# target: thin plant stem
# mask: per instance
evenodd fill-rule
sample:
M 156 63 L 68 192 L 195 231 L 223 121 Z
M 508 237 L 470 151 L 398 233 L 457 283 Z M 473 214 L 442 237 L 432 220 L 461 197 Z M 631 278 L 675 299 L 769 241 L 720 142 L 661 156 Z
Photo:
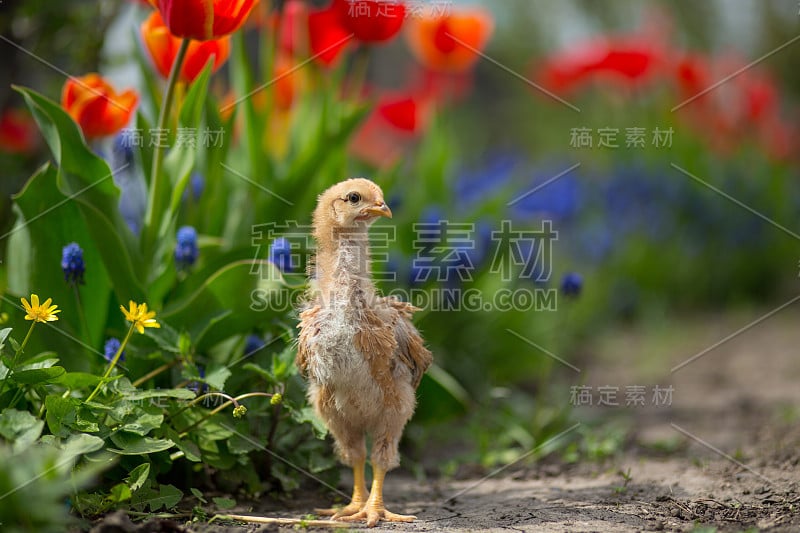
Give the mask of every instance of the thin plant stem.
M 145 217 L 145 226 L 143 236 L 143 249 L 147 259 L 153 251 L 164 207 L 164 190 L 167 185 L 162 173 L 163 163 L 163 149 L 162 142 L 157 142 L 154 148 L 150 179 L 149 197 Z M 176 87 L 179 78 L 179 74 L 185 59 L 191 40 L 184 37 L 178 51 L 169 76 L 159 114 L 157 129 L 159 136 L 165 131 L 170 115 Z
M 23 352 L 26 345 L 31 335 L 37 321 L 33 321 L 22 343 L 19 347 L 15 352 L 13 357 L 11 361 L 11 367 L 9 368 L 5 377 L 0 385 L 0 397 L 3 393 L 5 388 L 6 383 L 13 372 L 19 354 Z
M 22 343 L 16 351 L 13 359 L 12 360 L 12 365 L 15 365 L 17 357 L 24 352 L 24 349 L 28 342 L 34 328 L 36 324 L 36 321 L 33 321 Z
M 168 363 L 162 365 L 150 372 L 141 377 L 132 383 L 133 387 L 138 387 L 149 380 L 170 369 L 180 362 L 181 362 L 181 359 L 176 359 Z
M 182 412 L 202 398 L 209 396 L 220 395 L 229 398 L 229 400 L 208 413 L 207 415 L 183 430 L 179 435 L 182 438 L 186 436 L 190 431 L 213 416 L 231 405 L 238 408 L 238 401 L 251 397 L 262 396 L 271 398 L 273 395 L 269 393 L 263 393 L 257 392 L 244 394 L 233 398 L 223 393 L 212 392 L 197 398 L 188 405 L 175 414 Z
M 273 450 L 273 446 L 275 437 L 280 420 L 282 408 L 282 403 L 275 405 L 273 411 L 273 416 L 269 433 L 267 438 L 267 442 L 266 446 L 268 450 Z M 265 470 L 268 474 L 272 472 L 272 456 L 268 454 L 266 460 L 266 466 Z
M 350 78 L 346 82 L 347 95 L 354 101 L 359 101 L 363 95 L 361 95 L 367 80 L 371 53 L 371 49 L 365 45 L 361 45 L 356 49 L 351 66 Z
M 95 397 L 115 367 L 134 331 L 135 327 L 135 323 L 132 323 L 123 341 L 120 345 L 115 355 L 101 379 L 94 390 L 85 401 L 86 404 Z
M 90 339 L 90 333 L 88 324 L 83 308 L 77 283 L 72 283 L 76 300 L 78 313 L 82 328 L 84 329 L 84 333 L 85 335 L 84 340 L 88 342 Z
M 10 408 L 14 408 L 21 398 L 24 397 L 25 391 L 24 387 L 20 387 L 16 392 L 13 397 L 8 407 Z

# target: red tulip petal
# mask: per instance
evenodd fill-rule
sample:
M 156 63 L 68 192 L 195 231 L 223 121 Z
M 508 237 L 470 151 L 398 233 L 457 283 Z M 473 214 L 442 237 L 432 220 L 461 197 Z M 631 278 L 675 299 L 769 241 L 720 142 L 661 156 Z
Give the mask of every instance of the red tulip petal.
M 213 23 L 211 37 L 216 38 L 230 34 L 238 30 L 246 21 L 257 0 L 214 0 L 213 13 Z
M 179 39 L 173 36 L 165 25 L 159 11 L 156 10 L 143 22 L 140 28 L 142 39 L 157 70 L 162 77 L 168 77 L 177 53 L 177 48 L 179 45 Z
M 198 40 L 206 40 L 213 37 L 214 15 L 214 0 L 157 0 L 157 5 L 166 25 L 172 34 L 178 37 L 186 37 Z
M 311 52 L 313 57 L 328 67 L 335 62 L 349 41 L 350 34 L 339 22 L 338 14 L 329 8 L 310 12 L 308 19 L 308 26 Z
M 181 72 L 182 79 L 189 82 L 194 81 L 201 72 L 212 56 L 215 57 L 211 72 L 216 72 L 228 58 L 230 53 L 230 40 L 228 36 L 220 39 L 200 42 L 194 41 L 191 43 Z
M 494 29 L 494 23 L 490 14 L 482 9 L 470 9 L 439 17 L 431 17 L 412 19 L 407 30 L 407 37 L 411 50 L 420 62 L 430 69 L 447 72 L 461 72 L 470 68 L 481 58 L 475 50 L 481 51 L 486 45 Z
M 99 137 L 116 133 L 128 123 L 138 102 L 138 97 L 136 93 L 130 90 L 118 95 L 114 91 L 112 87 L 96 74 L 91 74 L 81 78 L 68 80 L 63 92 L 64 102 L 70 102 L 70 106 L 65 106 L 66 110 L 80 126 L 87 138 Z
M 378 112 L 385 120 L 398 129 L 410 133 L 416 133 L 418 125 L 417 115 L 418 109 L 417 103 L 412 97 L 406 97 L 400 99 L 386 102 L 380 105 L 377 109 Z
M 406 10 L 405 5 L 401 2 L 387 2 L 383 0 L 334 0 L 330 7 L 338 14 L 341 23 L 345 30 L 353 34 L 360 42 L 375 43 L 389 41 L 398 34 L 404 22 Z
M 38 143 L 38 135 L 36 125 L 30 114 L 23 110 L 19 109 L 7 109 L 0 117 L 0 151 L 4 151 L 10 153 L 27 154 L 31 153 L 35 150 Z

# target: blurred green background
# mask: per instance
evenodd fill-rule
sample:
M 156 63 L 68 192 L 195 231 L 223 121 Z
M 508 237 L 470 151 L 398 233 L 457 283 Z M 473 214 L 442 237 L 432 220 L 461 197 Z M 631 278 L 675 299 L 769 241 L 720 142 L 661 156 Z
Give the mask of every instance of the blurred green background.
M 400 240 L 384 268 L 397 276 L 382 289 L 475 289 L 488 296 L 500 289 L 552 288 L 560 290 L 556 310 L 426 311 L 418 322 L 442 372 L 423 384 L 419 413 L 409 433 L 414 443 L 428 442 L 444 423 L 470 419 L 467 425 L 486 464 L 502 460 L 504 450 L 529 446 L 564 428 L 571 414 L 563 388 L 552 388 L 564 367 L 508 331 L 511 330 L 569 361 L 578 362 L 597 335 L 631 321 L 650 321 L 737 306 L 757 308 L 784 301 L 797 275 L 800 198 L 798 187 L 798 97 L 800 87 L 797 3 L 790 1 L 737 0 L 706 2 L 500 0 L 482 3 L 495 17 L 496 30 L 474 72 L 458 82 L 417 137 L 405 147 L 401 161 L 380 168 L 354 154 L 341 164 L 351 173 L 371 176 L 382 184 L 393 210 Z M 102 70 L 121 86 L 142 85 L 133 51 L 137 45 L 131 22 L 143 18 L 132 1 L 5 1 L 0 8 L 0 30 L 2 51 L 0 109 L 22 106 L 9 83 L 33 87 L 57 100 L 64 74 Z M 551 219 L 557 232 L 550 278 L 502 280 L 492 271 L 492 248 L 479 240 L 504 220 L 530 230 Z M 419 280 L 414 264 L 413 223 L 441 221 L 476 224 L 476 244 L 469 249 L 471 280 Z M 368 81 L 382 91 L 402 90 L 419 79 L 404 41 L 375 50 L 369 58 Z M 46 156 L 42 144 L 33 154 L 0 154 L 3 171 L 0 230 L 11 228 L 15 216 L 9 200 Z M 255 224 L 291 219 L 307 221 L 316 191 L 303 191 L 295 212 L 265 210 L 251 215 Z M 567 297 L 560 282 L 570 272 L 583 279 L 579 297 Z M 633 127 L 645 130 L 644 146 L 626 147 L 626 132 Z M 571 142 L 578 129 L 590 130 L 593 146 L 580 148 Z M 672 110 L 690 97 L 741 70 L 704 97 Z M 616 147 L 600 146 L 600 130 L 617 130 Z M 654 146 L 655 130 L 672 131 L 670 146 Z M 202 213 L 183 212 L 185 223 L 202 219 Z M 569 106 L 545 94 L 544 88 L 563 99 Z M 142 113 L 153 118 L 153 109 L 143 105 Z

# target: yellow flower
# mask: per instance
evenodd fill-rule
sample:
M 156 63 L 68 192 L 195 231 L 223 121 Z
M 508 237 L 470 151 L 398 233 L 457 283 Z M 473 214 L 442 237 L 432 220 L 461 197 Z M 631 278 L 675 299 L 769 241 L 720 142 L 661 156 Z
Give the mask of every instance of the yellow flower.
M 155 319 L 155 311 L 147 311 L 147 303 L 137 304 L 133 301 L 129 301 L 129 310 L 122 306 L 119 307 L 127 320 L 132 323 L 132 324 L 140 334 L 144 334 L 144 328 L 160 328 L 160 324 Z
M 31 304 L 25 298 L 21 298 L 21 301 L 26 312 L 25 320 L 40 322 L 47 322 L 59 320 L 56 314 L 62 311 L 57 309 L 57 305 L 51 305 L 53 299 L 49 298 L 40 306 L 39 297 L 35 294 L 31 294 Z

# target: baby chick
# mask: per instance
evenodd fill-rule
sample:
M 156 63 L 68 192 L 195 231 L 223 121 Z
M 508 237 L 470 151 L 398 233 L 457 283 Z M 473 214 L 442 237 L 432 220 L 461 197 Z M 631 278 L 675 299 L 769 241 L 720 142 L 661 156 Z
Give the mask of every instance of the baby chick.
M 405 425 L 413 414 L 416 402 L 415 392 L 424 373 L 432 361 L 432 356 L 411 321 L 412 314 L 419 309 L 407 303 L 378 295 L 370 275 L 368 233 L 369 226 L 379 217 L 393 217 L 380 188 L 370 180 L 358 178 L 346 180 L 331 187 L 320 195 L 313 215 L 314 237 L 318 245 L 315 261 L 309 269 L 310 285 L 308 301 L 300 315 L 297 366 L 309 382 L 308 396 L 318 415 L 325 423 L 333 437 L 340 460 L 353 469 L 354 486 L 351 504 L 339 510 L 324 510 L 319 513 L 334 515 L 334 519 L 353 521 L 366 520 L 368 527 L 374 527 L 380 520 L 406 522 L 416 518 L 388 512 L 383 503 L 383 484 L 386 472 L 399 464 L 398 445 Z M 366 435 L 372 439 L 371 459 L 373 468 L 373 482 L 368 495 L 365 482 Z

